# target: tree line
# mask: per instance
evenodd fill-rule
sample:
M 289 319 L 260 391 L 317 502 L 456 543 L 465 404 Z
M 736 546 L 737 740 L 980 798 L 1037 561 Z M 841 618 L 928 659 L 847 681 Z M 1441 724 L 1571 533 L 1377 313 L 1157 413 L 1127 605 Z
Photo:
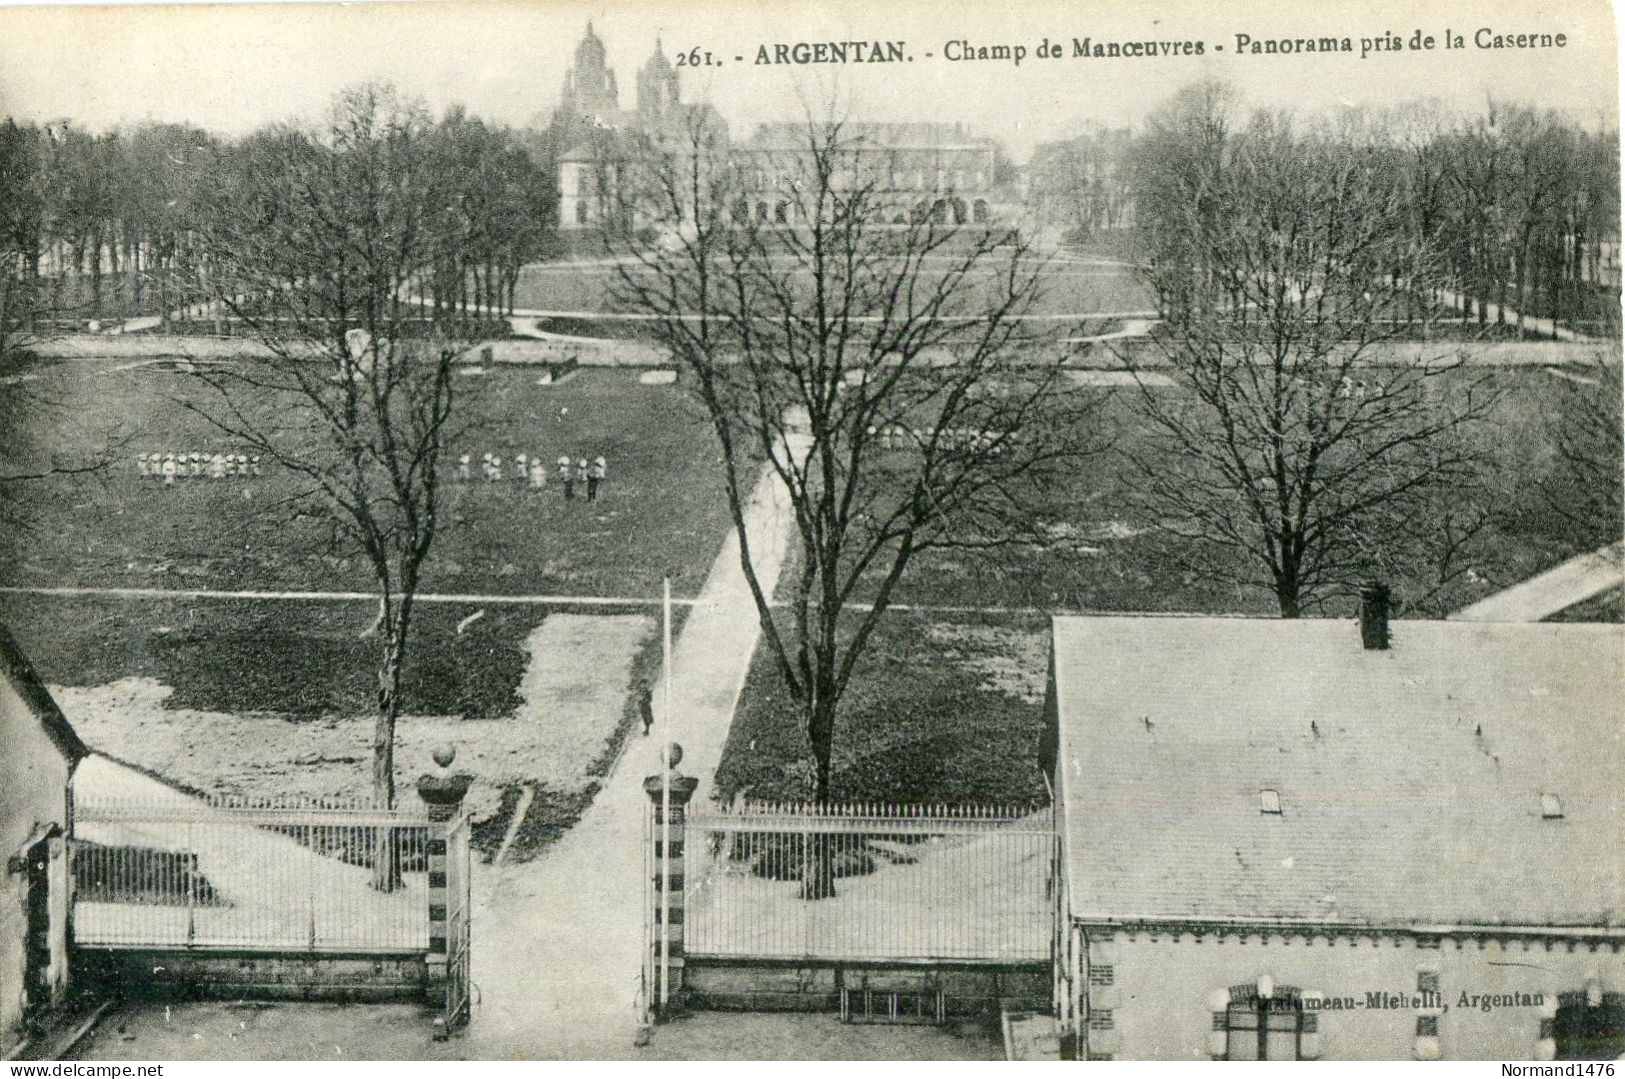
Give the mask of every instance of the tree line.
M 1210 81 L 1186 87 L 1153 115 L 1135 144 L 1133 168 L 1143 275 L 1162 321 L 1133 363 L 1155 358 L 1183 393 L 1140 388 L 1137 412 L 1147 434 L 1132 456 L 1144 509 L 1189 567 L 1211 578 L 1268 587 L 1285 618 L 1317 611 L 1373 578 L 1396 582 L 1404 610 L 1437 610 L 1459 605 L 1480 542 L 1499 525 L 1483 425 L 1495 415 L 1498 382 L 1465 348 L 1490 323 L 1523 323 L 1534 313 L 1590 329 L 1619 293 L 1598 279 L 1603 243 L 1618 243 L 1617 184 L 1584 167 L 1613 137 L 1585 133 L 1533 109 L 1495 109 L 1481 119 L 1445 128 L 1423 113 L 1346 113 L 1308 118 L 1266 109 L 1243 114 L 1230 87 Z M 1618 488 L 1618 421 L 1588 442 L 1597 472 L 1564 488 Z M 1555 441 L 1566 444 L 1578 411 L 1553 416 Z M 1593 367 L 1604 376 L 1619 363 L 1601 341 Z M 1593 526 L 1618 538 L 1617 509 L 1609 509 Z M 1581 374 L 1588 388 L 1608 379 Z
M 30 123 L 9 119 L 0 122 L 0 321 L 11 336 L 145 314 L 168 320 L 207 292 L 208 252 L 201 231 L 211 215 L 229 211 L 297 162 L 322 152 L 321 124 L 276 124 L 230 139 L 187 124 L 149 123 L 98 133 L 64 122 Z M 556 204 L 552 153 L 545 134 L 491 124 L 455 107 L 436 120 L 418 105 L 405 106 L 390 137 L 416 160 L 413 197 L 422 204 L 430 234 L 414 285 L 436 316 L 510 311 L 521 266 L 553 253 Z
M 1386 109 L 1347 109 L 1329 122 L 1347 136 L 1357 131 L 1378 165 L 1406 190 L 1404 205 L 1388 225 L 1426 242 L 1439 256 L 1438 290 L 1452 301 L 1456 313 L 1483 327 L 1541 317 L 1588 332 L 1611 332 L 1617 324 L 1619 188 L 1617 128 L 1585 127 L 1559 112 L 1493 101 L 1473 115 L 1453 114 L 1427 102 Z M 1147 257 L 1165 256 L 1180 223 L 1166 212 L 1188 194 L 1171 168 L 1189 173 L 1199 157 L 1251 122 L 1227 87 L 1211 86 L 1186 92 L 1222 95 L 1207 119 L 1217 126 L 1199 131 L 1171 125 L 1167 109 L 1153 115 L 1139 131 L 1099 130 L 1037 148 L 1030 171 L 1035 209 L 1076 243 L 1098 242 L 1104 234 L 1138 225 Z

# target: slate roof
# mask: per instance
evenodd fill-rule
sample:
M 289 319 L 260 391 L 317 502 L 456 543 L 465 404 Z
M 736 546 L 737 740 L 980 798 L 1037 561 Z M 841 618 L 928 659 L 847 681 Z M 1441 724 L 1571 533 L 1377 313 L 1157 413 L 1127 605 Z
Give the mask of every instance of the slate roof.
M 1389 651 L 1364 650 L 1354 621 L 1064 616 L 1053 621 L 1054 688 L 1059 724 L 1059 789 L 1074 917 L 1130 920 L 1308 921 L 1366 925 L 1625 926 L 1625 625 L 1394 621 Z M 1279 791 L 1282 815 L 1261 813 L 1262 790 Z M 1541 794 L 1559 796 L 1563 818 L 1543 818 Z
M 89 755 L 91 751 L 80 739 L 7 629 L 0 624 L 0 677 L 4 677 L 36 718 L 63 756 L 72 765 Z

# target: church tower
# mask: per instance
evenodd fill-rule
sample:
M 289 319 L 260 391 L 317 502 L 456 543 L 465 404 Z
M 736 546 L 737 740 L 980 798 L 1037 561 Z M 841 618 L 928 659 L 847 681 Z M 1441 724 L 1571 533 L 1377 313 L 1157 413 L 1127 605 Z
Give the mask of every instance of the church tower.
M 577 46 L 574 66 L 566 72 L 562 91 L 559 111 L 574 118 L 607 124 L 613 122 L 619 109 L 618 92 L 614 72 L 607 67 L 605 48 L 589 21 L 585 35 Z
M 639 71 L 636 86 L 637 111 L 645 121 L 657 121 L 675 112 L 679 103 L 679 89 L 678 74 L 664 54 L 661 42 L 657 37 L 655 52 Z

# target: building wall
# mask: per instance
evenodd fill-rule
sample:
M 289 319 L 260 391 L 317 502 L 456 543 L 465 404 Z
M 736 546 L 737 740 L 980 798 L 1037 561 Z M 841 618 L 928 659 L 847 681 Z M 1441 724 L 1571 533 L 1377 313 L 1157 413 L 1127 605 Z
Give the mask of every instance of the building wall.
M 13 870 L 11 861 L 40 826 L 53 824 L 66 828 L 69 763 L 11 684 L 0 678 L 0 776 L 0 853 L 4 875 L 0 880 L 0 1048 L 13 1044 L 20 1036 L 24 994 L 24 940 L 26 924 L 27 873 Z M 67 864 L 58 841 L 51 864 L 52 922 L 50 981 L 58 994 L 65 988 L 67 976 Z
M 593 167 L 590 162 L 566 161 L 560 163 L 559 188 L 560 198 L 559 227 L 563 230 L 574 230 L 595 225 Z
M 803 960 L 795 961 L 687 956 L 684 963 L 681 992 L 684 1006 L 712 1010 L 787 1011 L 839 1011 L 843 989 L 853 991 L 849 998 L 855 1008 L 862 1008 L 862 990 L 873 991 L 872 1006 L 879 1008 L 885 996 L 895 993 L 915 998 L 941 992 L 946 1016 L 997 1015 L 1002 1007 L 1018 1010 L 1042 1009 L 1048 1003 L 1050 974 L 1044 963 L 889 963 L 881 961 Z
M 1107 931 L 1073 926 L 1080 966 L 1076 968 L 1078 1054 L 1124 1059 L 1210 1059 L 1221 1046 L 1213 1042 L 1215 1011 L 1222 1011 L 1230 986 L 1256 982 L 1263 976 L 1310 993 L 1365 1002 L 1367 993 L 1389 993 L 1415 999 L 1423 973 L 1436 973 L 1444 1008 L 1320 1008 L 1317 1032 L 1304 1047 L 1324 1059 L 1536 1059 L 1549 1056 L 1550 1046 L 1541 1047 L 1542 1020 L 1554 1014 L 1559 993 L 1585 990 L 1591 979 L 1609 994 L 1625 990 L 1625 960 L 1620 941 L 1593 943 L 1502 938 L 1419 938 L 1406 933 L 1326 936 Z M 1542 1003 L 1498 1004 L 1487 1010 L 1461 1000 L 1462 993 L 1488 995 L 1540 994 Z M 1437 1038 L 1418 1036 L 1419 1017 L 1437 1018 Z

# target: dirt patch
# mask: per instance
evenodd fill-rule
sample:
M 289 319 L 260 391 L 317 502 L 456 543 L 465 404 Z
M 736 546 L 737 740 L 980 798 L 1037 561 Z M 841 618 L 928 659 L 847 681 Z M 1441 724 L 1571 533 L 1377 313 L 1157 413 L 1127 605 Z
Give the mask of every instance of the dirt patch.
M 1047 633 L 1001 627 L 937 622 L 928 625 L 930 639 L 944 646 L 946 654 L 961 666 L 981 676 L 987 688 L 1030 704 L 1041 704 L 1044 698 L 1048 656 L 1049 638 Z

